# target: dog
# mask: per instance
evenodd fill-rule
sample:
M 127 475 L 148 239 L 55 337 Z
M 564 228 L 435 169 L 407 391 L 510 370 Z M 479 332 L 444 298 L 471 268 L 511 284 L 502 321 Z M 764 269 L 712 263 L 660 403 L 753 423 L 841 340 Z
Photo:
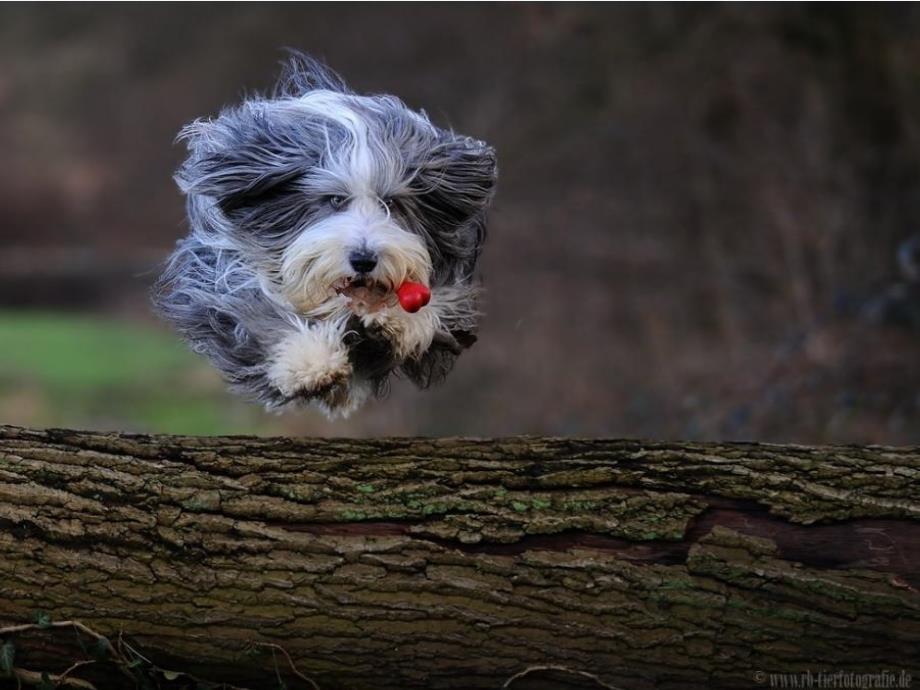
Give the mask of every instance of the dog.
M 179 242 L 153 289 L 154 305 L 198 353 L 206 356 L 233 390 L 275 411 L 310 403 L 331 417 L 346 416 L 370 398 L 386 393 L 391 375 L 403 375 L 423 389 L 444 379 L 460 353 L 475 342 L 479 314 L 476 269 L 486 235 L 486 213 L 495 192 L 497 173 L 495 150 L 485 142 L 434 126 L 424 111 L 414 111 L 392 95 L 358 95 L 328 66 L 301 53 L 291 53 L 272 92 L 250 97 L 212 119 L 198 119 L 182 129 L 178 137 L 188 145 L 188 156 L 174 177 L 185 196 L 190 234 Z M 401 307 L 396 292 L 407 281 L 430 289 L 430 304 L 412 313 Z

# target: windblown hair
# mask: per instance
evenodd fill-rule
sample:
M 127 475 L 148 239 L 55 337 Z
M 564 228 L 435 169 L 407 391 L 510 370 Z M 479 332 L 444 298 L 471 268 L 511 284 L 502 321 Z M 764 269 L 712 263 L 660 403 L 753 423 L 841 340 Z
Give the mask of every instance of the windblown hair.
M 274 376 L 282 344 L 301 334 L 326 334 L 343 342 L 352 374 L 350 394 L 317 399 L 327 412 L 349 412 L 369 394 L 384 392 L 389 375 L 400 371 L 422 388 L 445 377 L 461 350 L 474 342 L 477 319 L 475 269 L 486 235 L 485 214 L 496 185 L 495 153 L 486 143 L 434 126 L 424 112 L 414 112 L 393 95 L 365 96 L 354 94 L 337 74 L 312 58 L 296 53 L 291 56 L 271 94 L 252 97 L 208 120 L 197 120 L 180 131 L 190 153 L 174 177 L 186 197 L 190 234 L 179 242 L 154 290 L 154 304 L 200 354 L 207 356 L 233 388 L 272 408 L 311 399 L 311 390 L 293 391 Z M 408 279 L 431 285 L 432 303 L 411 320 L 353 314 L 329 287 L 350 279 L 347 256 L 358 247 L 370 247 L 381 257 L 373 278 L 390 289 Z

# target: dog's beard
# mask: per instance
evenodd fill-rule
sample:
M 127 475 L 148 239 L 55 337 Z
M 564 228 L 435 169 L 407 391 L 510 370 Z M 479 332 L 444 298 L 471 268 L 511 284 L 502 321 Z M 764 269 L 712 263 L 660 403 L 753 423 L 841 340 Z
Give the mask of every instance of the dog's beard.
M 356 306 L 368 312 L 395 305 L 395 290 L 407 280 L 428 284 L 432 268 L 430 255 L 420 237 L 401 228 L 388 217 L 383 216 L 377 221 L 370 222 L 359 214 L 349 211 L 325 219 L 304 229 L 298 237 L 283 253 L 279 273 L 281 292 L 300 315 L 320 317 L 345 305 Z M 358 276 L 349 264 L 349 254 L 363 246 L 376 252 L 378 262 L 373 272 Z

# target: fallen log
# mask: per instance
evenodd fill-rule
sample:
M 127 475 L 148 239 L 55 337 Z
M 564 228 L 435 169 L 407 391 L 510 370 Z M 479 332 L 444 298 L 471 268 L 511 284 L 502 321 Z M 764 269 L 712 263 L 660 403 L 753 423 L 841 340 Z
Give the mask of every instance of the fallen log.
M 0 674 L 9 688 L 31 680 L 62 688 L 77 680 L 102 688 L 140 687 L 353 688 L 729 688 L 769 686 L 771 674 L 830 673 L 920 675 L 920 449 L 873 447 L 820 447 L 540 438 L 478 439 L 404 439 L 186 438 L 0 427 Z

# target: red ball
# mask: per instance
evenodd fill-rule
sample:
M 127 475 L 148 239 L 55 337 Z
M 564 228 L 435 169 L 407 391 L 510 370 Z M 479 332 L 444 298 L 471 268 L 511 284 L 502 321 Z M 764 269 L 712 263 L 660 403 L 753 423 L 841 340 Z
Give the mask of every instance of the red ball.
M 400 304 L 404 310 L 410 313 L 415 313 L 430 302 L 431 294 L 430 289 L 423 284 L 407 281 L 400 285 L 396 291 L 397 296 Z

